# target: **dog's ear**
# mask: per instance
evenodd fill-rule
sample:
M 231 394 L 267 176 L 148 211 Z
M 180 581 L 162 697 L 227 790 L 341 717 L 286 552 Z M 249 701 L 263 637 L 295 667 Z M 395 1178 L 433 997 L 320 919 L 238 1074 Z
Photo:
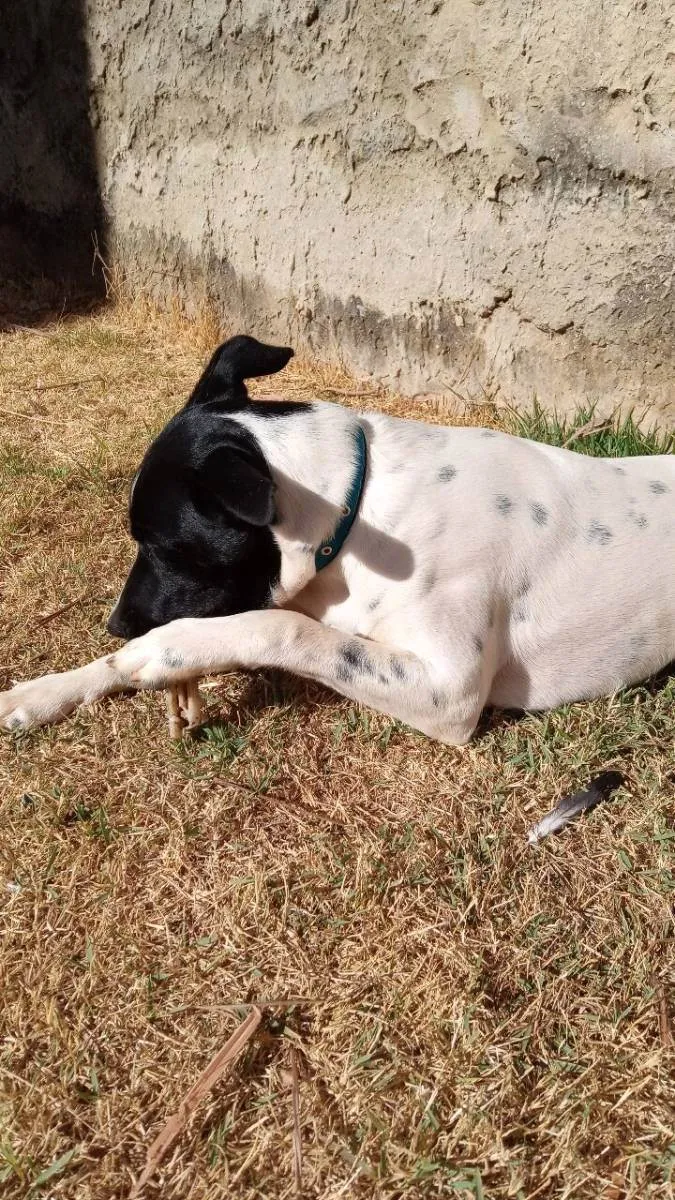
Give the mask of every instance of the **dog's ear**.
M 240 404 L 247 393 L 244 384 L 245 379 L 273 374 L 283 369 L 295 352 L 290 348 L 266 345 L 249 336 L 239 335 L 225 342 L 215 351 L 190 397 L 186 405 L 203 404 L 215 399 L 220 399 L 227 403 L 228 399 L 234 404 Z
M 193 491 L 198 507 L 207 512 L 215 507 L 222 508 L 243 522 L 255 526 L 269 525 L 275 519 L 275 486 L 263 455 L 235 443 L 215 447 L 208 455 L 199 471 L 195 473 Z

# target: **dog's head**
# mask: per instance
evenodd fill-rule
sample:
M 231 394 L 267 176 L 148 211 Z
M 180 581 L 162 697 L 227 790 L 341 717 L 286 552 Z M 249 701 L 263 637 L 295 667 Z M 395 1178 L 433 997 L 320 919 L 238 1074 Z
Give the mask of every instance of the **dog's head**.
M 280 553 L 271 529 L 275 516 L 274 484 L 265 459 L 254 436 L 231 416 L 251 404 L 243 380 L 280 371 L 292 357 L 292 349 L 267 346 L 241 335 L 224 343 L 214 354 L 184 408 L 174 417 L 149 447 L 132 486 L 130 501 L 130 529 L 138 547 L 137 557 L 108 623 L 109 633 L 124 638 L 136 637 L 156 626 L 184 616 L 221 616 L 267 606 L 280 569 Z M 306 406 L 271 405 L 254 407 L 278 415 Z

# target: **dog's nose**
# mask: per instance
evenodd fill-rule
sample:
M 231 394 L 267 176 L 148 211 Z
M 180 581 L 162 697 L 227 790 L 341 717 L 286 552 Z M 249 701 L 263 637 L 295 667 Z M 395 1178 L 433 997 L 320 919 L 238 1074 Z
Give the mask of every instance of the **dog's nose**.
M 113 636 L 124 639 L 128 636 L 123 622 L 119 615 L 117 606 L 113 610 L 108 619 L 106 626 L 107 632 Z

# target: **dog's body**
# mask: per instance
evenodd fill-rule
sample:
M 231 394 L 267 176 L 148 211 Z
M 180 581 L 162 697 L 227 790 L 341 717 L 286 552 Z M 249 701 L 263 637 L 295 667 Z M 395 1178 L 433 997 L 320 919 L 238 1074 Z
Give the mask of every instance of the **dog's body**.
M 132 639 L 120 652 L 82 668 L 20 685 L 0 696 L 0 726 L 20 728 L 57 720 L 79 704 L 128 687 L 162 687 L 183 679 L 236 668 L 277 667 L 314 679 L 447 743 L 462 744 L 471 736 L 484 705 L 538 709 L 606 694 L 645 678 L 675 659 L 675 455 L 601 460 L 483 429 L 437 427 L 327 404 L 250 403 L 242 379 L 279 370 L 291 354 L 235 338 L 216 353 L 187 405 L 149 450 L 132 489 L 131 522 L 140 553 L 108 627 Z M 359 510 L 341 549 L 324 569 L 316 571 L 322 544 L 335 531 L 357 470 L 356 435 L 360 427 L 367 442 L 367 468 L 361 481 Z

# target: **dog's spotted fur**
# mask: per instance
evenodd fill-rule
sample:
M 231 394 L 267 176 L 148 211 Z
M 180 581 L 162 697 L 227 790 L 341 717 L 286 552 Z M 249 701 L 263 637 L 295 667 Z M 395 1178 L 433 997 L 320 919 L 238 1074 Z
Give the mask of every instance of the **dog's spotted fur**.
M 538 709 L 605 694 L 648 676 L 675 659 L 675 457 L 599 460 L 487 430 L 439 427 L 322 404 L 250 403 L 243 379 L 280 370 L 292 353 L 238 337 L 216 351 L 187 405 L 152 444 L 135 480 L 129 508 L 139 555 L 110 621 L 111 632 L 133 639 L 116 653 L 76 670 L 18 685 L 0 697 L 0 725 L 12 730 L 58 720 L 79 704 L 131 687 L 161 687 L 204 674 L 237 668 L 280 667 L 320 682 L 451 744 L 469 739 L 485 704 Z M 368 466 L 359 513 L 341 553 L 317 575 L 313 554 L 335 528 L 353 477 L 357 422 L 367 438 Z

